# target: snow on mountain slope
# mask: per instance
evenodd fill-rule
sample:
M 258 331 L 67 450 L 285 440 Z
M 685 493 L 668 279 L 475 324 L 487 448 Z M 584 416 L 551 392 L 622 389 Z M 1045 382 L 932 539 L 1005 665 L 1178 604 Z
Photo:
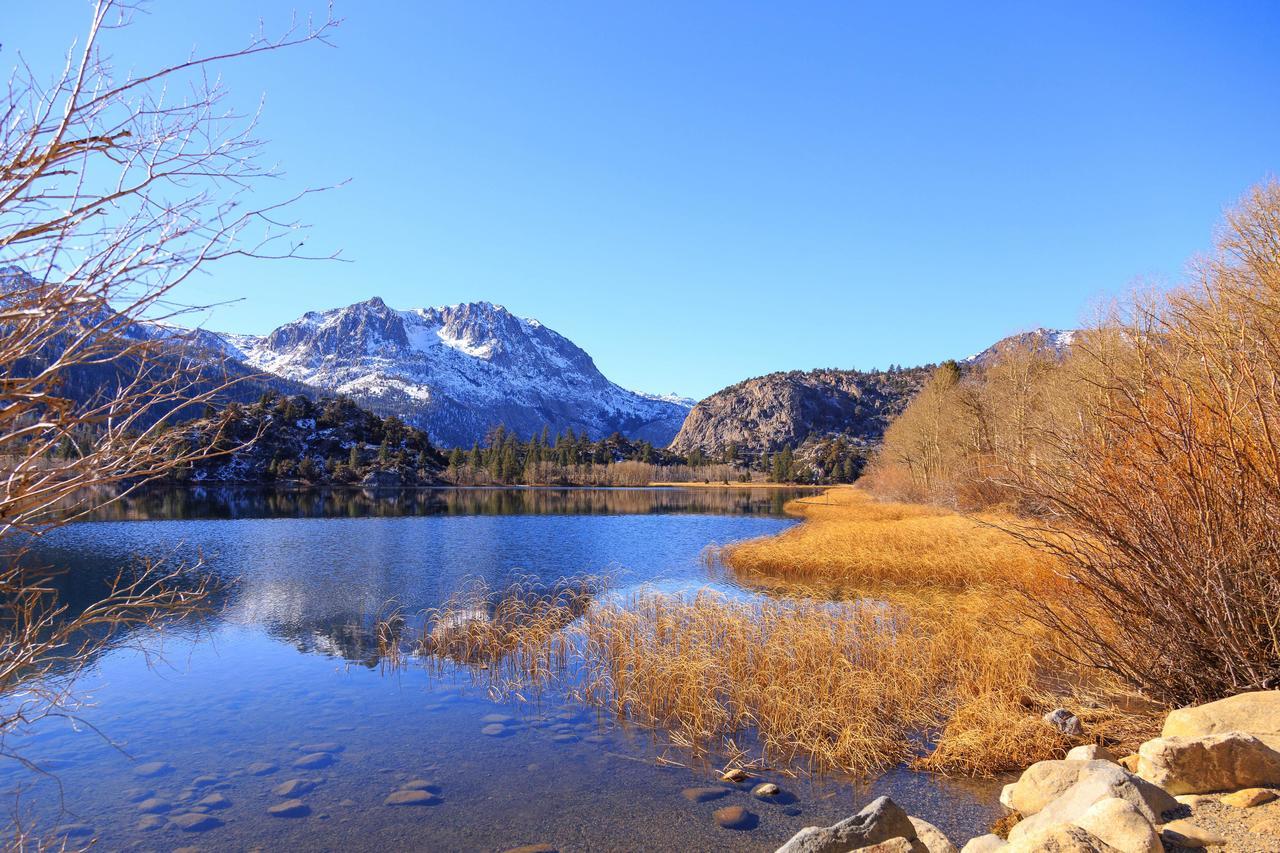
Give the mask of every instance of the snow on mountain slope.
M 397 311 L 378 298 L 325 312 L 310 312 L 264 336 L 222 335 L 227 352 L 266 372 L 305 382 L 324 391 L 348 395 L 378 411 L 396 414 L 429 432 L 435 441 L 447 445 L 470 445 L 499 423 L 527 437 L 549 426 L 554 433 L 569 427 L 597 438 L 617 431 L 664 447 L 677 432 L 693 402 L 640 394 L 621 388 L 602 375 L 586 352 L 538 321 L 516 317 L 501 306 L 485 302 Z
M 1060 356 L 1066 353 L 1074 340 L 1077 330 L 1063 330 L 1040 327 L 1030 331 L 1012 335 L 1002 339 L 981 352 L 963 359 L 961 363 L 982 365 L 996 355 L 1001 349 L 1011 345 L 1028 346 L 1043 348 Z

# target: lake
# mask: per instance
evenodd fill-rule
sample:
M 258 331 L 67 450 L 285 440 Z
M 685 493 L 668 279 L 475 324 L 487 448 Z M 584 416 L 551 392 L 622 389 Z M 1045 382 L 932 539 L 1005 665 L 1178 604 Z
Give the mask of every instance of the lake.
M 69 570 L 59 582 L 72 605 L 87 605 L 119 567 L 140 555 L 173 560 L 203 558 L 204 570 L 228 582 L 215 616 L 155 633 L 129 633 L 96 659 L 80 685 L 91 702 L 78 713 L 83 723 L 53 718 L 3 746 L 38 764 L 45 776 L 8 759 L 0 764 L 0 792 L 40 827 L 98 836 L 98 849 L 501 851 L 537 843 L 559 850 L 772 850 L 803 826 L 836 822 L 884 792 L 961 843 L 999 815 L 995 783 L 938 778 L 899 769 L 861 786 L 846 778 L 765 773 L 785 794 L 767 803 L 739 785 L 712 802 L 691 802 L 681 790 L 715 783 L 717 766 L 700 766 L 659 735 L 622 726 L 547 690 L 533 702 L 494 698 L 467 670 L 385 666 L 369 634 L 375 618 L 396 608 L 412 614 L 437 605 L 471 577 L 497 588 L 531 576 L 548 581 L 583 573 L 608 573 L 617 589 L 648 583 L 673 591 L 711 585 L 736 595 L 759 595 L 706 566 L 706 546 L 779 532 L 795 522 L 781 512 L 787 490 L 689 489 L 425 489 L 380 497 L 361 492 L 274 494 L 219 490 L 150 493 L 48 535 L 32 557 Z M 744 805 L 759 819 L 749 831 L 721 829 L 710 814 L 725 805 Z M 386 805 L 387 796 L 406 786 L 431 792 L 424 805 Z M 302 802 L 290 815 L 274 816 L 267 810 L 293 798 Z

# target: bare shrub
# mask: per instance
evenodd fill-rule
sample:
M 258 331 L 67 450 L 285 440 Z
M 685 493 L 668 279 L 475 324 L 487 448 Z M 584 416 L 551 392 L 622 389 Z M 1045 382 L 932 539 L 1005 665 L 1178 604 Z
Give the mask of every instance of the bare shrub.
M 10 710 L 0 720 L 0 741 L 25 725 L 75 712 L 75 674 L 125 631 L 196 613 L 209 603 L 207 587 L 184 567 L 149 564 L 121 574 L 98 601 L 77 612 L 59 599 L 48 570 L 22 560 L 31 540 L 196 460 L 233 449 L 217 425 L 202 443 L 162 427 L 168 416 L 215 399 L 235 380 L 212 357 L 193 354 L 194 337 L 167 324 L 184 310 L 171 304 L 175 288 L 213 262 L 232 257 L 300 257 L 296 226 L 282 219 L 290 198 L 264 203 L 252 198 L 275 173 L 260 163 L 261 142 L 253 136 L 254 118 L 232 112 L 214 75 L 219 64 L 326 37 L 336 22 L 331 19 L 273 40 L 260 36 L 241 49 L 189 59 L 148 73 L 119 77 L 102 49 L 113 30 L 129 24 L 134 6 L 114 0 L 92 3 L 88 33 L 68 51 L 65 65 L 49 79 L 20 60 L 8 78 L 0 115 L 0 693 Z

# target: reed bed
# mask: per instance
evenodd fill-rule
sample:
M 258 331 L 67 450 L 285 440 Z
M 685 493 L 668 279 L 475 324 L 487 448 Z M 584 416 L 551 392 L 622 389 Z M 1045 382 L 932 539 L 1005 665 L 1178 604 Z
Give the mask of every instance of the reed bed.
M 820 584 L 963 588 L 980 583 L 1007 587 L 1010 582 L 1058 584 L 1055 559 L 1025 545 L 999 528 L 1002 519 L 995 515 L 964 516 L 936 506 L 877 501 L 857 488 L 834 488 L 821 495 L 790 501 L 788 510 L 804 517 L 805 523 L 776 536 L 754 539 L 724 547 L 718 556 L 736 571 L 778 579 Z
M 778 537 L 729 546 L 720 553 L 731 570 L 750 582 L 767 582 L 772 596 L 741 598 L 705 590 L 683 595 L 644 588 L 626 595 L 605 594 L 602 578 L 573 578 L 548 585 L 526 582 L 498 592 L 474 583 L 432 614 L 414 649 L 441 669 L 448 662 L 463 664 L 505 694 L 522 695 L 554 684 L 573 698 L 632 724 L 657 731 L 698 758 L 732 753 L 740 761 L 864 776 L 907 763 L 926 771 L 987 776 L 1060 755 L 1078 742 L 1044 724 L 1040 716 L 1058 706 L 1069 707 L 1085 721 L 1093 738 L 1124 748 L 1152 735 L 1159 720 L 1108 679 L 1065 663 L 1054 635 L 1016 606 L 1017 596 L 1030 587 L 1051 602 L 1068 588 L 1051 561 L 989 525 L 930 507 L 878 503 L 855 490 L 839 489 L 788 505 L 807 521 Z

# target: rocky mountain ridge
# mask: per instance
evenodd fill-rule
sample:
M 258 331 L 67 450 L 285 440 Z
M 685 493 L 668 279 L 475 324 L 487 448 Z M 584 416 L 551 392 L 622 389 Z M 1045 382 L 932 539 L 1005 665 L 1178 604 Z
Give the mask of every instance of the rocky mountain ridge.
M 479 302 L 440 307 L 397 310 L 377 298 L 324 312 L 310 312 L 264 336 L 216 334 L 226 354 L 266 373 L 305 382 L 327 393 L 346 395 L 382 414 L 394 414 L 427 431 L 440 445 L 469 445 L 500 424 L 522 436 L 533 435 L 548 426 L 554 434 L 569 429 L 598 438 L 616 432 L 664 447 L 678 431 L 692 402 L 630 391 L 608 380 L 582 348 L 536 320 L 517 317 L 498 304 Z

